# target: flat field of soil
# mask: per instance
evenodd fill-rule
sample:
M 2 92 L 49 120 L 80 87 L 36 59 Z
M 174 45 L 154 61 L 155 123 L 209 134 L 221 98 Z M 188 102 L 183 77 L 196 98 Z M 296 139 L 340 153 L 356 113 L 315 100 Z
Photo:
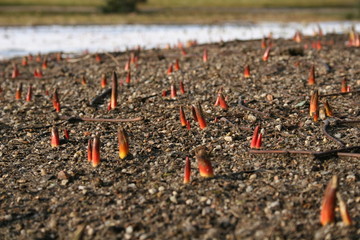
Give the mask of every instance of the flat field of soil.
M 305 37 L 300 44 L 292 40 L 272 39 L 269 60 L 261 60 L 264 53 L 260 40 L 223 42 L 205 45 L 183 46 L 183 51 L 176 47 L 169 49 L 137 50 L 99 54 L 101 60 L 90 54 L 74 56 L 63 52 L 61 60 L 57 60 L 55 54 L 43 55 L 38 63 L 35 58 L 25 66 L 21 64 L 22 58 L 0 61 L 0 239 L 360 239 L 360 166 L 359 161 L 360 137 L 360 47 L 346 47 L 347 35 L 328 35 L 314 37 Z M 320 225 L 320 209 L 326 185 L 335 174 L 339 177 L 338 191 L 346 203 L 353 222 L 353 226 L 343 226 L 337 203 L 335 210 L 335 223 L 325 226 Z M 332 108 L 334 116 L 315 122 L 309 115 L 310 91 L 319 90 L 320 108 L 326 98 Z M 208 150 L 215 177 L 206 179 L 199 175 L 194 150 L 203 145 Z M 100 137 L 101 163 L 95 168 L 87 161 L 87 144 L 96 134 Z M 129 136 L 130 154 L 122 161 L 118 154 L 117 131 L 120 126 L 124 127 Z M 118 107 L 108 110 L 112 71 L 118 74 Z M 201 104 L 207 127 L 201 130 L 191 114 L 191 106 L 197 102 Z M 261 125 L 263 136 L 260 150 L 249 149 L 254 127 Z M 60 147 L 52 148 L 50 144 L 50 128 L 55 125 L 60 131 Z M 191 162 L 191 183 L 183 184 L 185 159 L 188 155 Z M 228 106 L 228 111 L 214 105 L 220 88 Z M 137 61 L 131 64 L 131 80 L 126 82 L 127 72 L 123 69 L 132 53 Z M 180 126 L 179 107 L 183 107 L 191 129 Z M 61 109 L 58 113 L 53 109 L 52 96 L 55 88 L 58 92 Z M 314 64 L 316 84 L 308 86 L 309 70 Z M 340 93 L 341 83 L 345 77 L 351 92 Z M 21 82 L 23 87 L 21 99 L 15 101 L 15 92 Z M 34 89 L 31 101 L 24 101 L 29 85 Z M 105 88 L 100 87 L 101 74 L 106 74 L 108 82 Z M 17 64 L 20 75 L 12 79 L 13 63 Z M 124 122 L 107 122 L 106 119 L 132 119 L 138 121 Z M 169 96 L 172 83 L 177 89 L 177 97 Z M 250 77 L 244 78 L 243 72 L 246 65 L 250 66 Z M 43 77 L 34 77 L 33 72 L 37 68 L 42 69 Z M 203 63 L 203 54 L 206 47 L 209 61 Z M 63 137 L 63 129 L 69 130 L 69 140 Z M 173 64 L 173 73 L 167 74 L 169 64 Z M 180 81 L 184 85 L 185 93 L 180 92 Z M 46 57 L 48 68 L 41 68 Z M 176 71 L 175 64 L 177 58 L 180 69 Z M 276 154 L 271 150 L 287 150 Z

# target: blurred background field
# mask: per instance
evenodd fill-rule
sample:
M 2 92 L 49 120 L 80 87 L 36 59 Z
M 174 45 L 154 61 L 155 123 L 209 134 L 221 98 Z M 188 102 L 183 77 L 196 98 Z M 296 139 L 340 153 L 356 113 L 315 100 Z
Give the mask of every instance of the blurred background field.
M 180 1 L 170 0 L 138 0 L 135 11 L 128 13 L 104 13 L 102 9 L 107 0 L 0 0 L 0 26 L 21 25 L 76 24 L 130 24 L 134 23 L 145 24 L 215 24 L 227 22 L 256 21 L 309 22 L 314 21 L 357 20 L 360 16 L 360 0 L 304 0 L 300 1 L 284 0 L 184 0 Z

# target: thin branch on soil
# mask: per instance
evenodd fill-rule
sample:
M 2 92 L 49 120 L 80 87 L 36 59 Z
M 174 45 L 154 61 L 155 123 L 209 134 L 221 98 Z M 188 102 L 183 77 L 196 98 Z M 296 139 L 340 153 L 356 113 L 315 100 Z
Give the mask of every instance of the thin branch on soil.
M 345 95 L 354 93 L 355 94 L 360 93 L 360 90 L 356 90 L 354 91 L 346 92 L 342 92 L 327 94 L 319 95 L 319 97 L 322 97 L 335 96 Z
M 159 96 L 159 94 L 153 94 L 151 95 L 139 98 L 141 102 L 145 102 L 146 100 L 154 97 Z
M 359 150 L 360 148 L 360 146 L 352 146 L 354 147 L 339 148 L 341 149 L 330 150 L 322 152 L 316 152 L 314 155 L 315 158 L 324 158 L 334 156 L 338 156 L 338 153 L 343 152 L 348 152 L 354 150 Z
M 318 152 L 306 150 L 281 150 L 283 149 L 277 150 L 258 150 L 250 149 L 248 152 L 251 154 L 299 154 L 312 155 L 316 153 Z
M 93 55 L 91 54 L 85 54 L 87 55 L 77 58 L 67 59 L 66 61 L 70 63 L 76 63 L 89 58 Z
M 360 158 L 360 153 L 349 153 L 339 152 L 336 154 L 340 157 L 351 157 Z
M 249 132 L 253 131 L 250 127 L 238 126 L 233 123 L 226 118 L 224 117 L 222 117 L 218 120 L 225 122 L 229 124 L 233 127 L 243 130 L 247 131 L 251 131 Z
M 65 120 L 71 123 L 86 121 L 89 122 L 130 122 L 141 121 L 145 118 L 141 117 L 140 117 L 129 119 L 111 119 L 97 118 L 79 117 L 60 116 L 59 116 L 58 115 L 58 119 L 63 120 Z
M 94 107 L 98 104 L 103 101 L 103 99 L 109 96 L 110 96 L 111 92 L 111 88 L 109 89 L 108 89 L 104 91 L 99 95 L 98 95 L 94 98 L 93 99 L 90 103 L 90 105 Z
M 265 118 L 270 118 L 270 116 L 266 113 L 258 111 L 258 110 L 247 107 L 243 104 L 243 100 L 242 97 L 240 97 L 238 103 L 238 105 L 242 108 L 246 110 L 254 113 L 260 115 Z
M 33 130 L 37 130 L 46 128 L 50 128 L 51 127 L 60 125 L 66 122 L 68 120 L 60 122 L 59 123 L 51 124 L 43 126 L 33 126 L 25 127 L 17 129 L 15 130 L 17 131 L 28 130 L 26 129 Z
M 356 126 L 360 125 L 360 120 L 338 120 L 334 123 L 336 123 L 336 125 L 352 125 Z
M 108 56 L 115 62 L 118 67 L 120 67 L 120 62 L 111 54 L 107 52 L 103 53 Z
M 324 122 L 324 125 L 322 129 L 323 132 L 327 139 L 328 138 L 330 140 L 335 142 L 342 147 L 346 146 L 345 145 L 342 141 L 332 136 L 327 132 L 327 128 L 329 127 L 330 122 L 327 118 Z
M 276 150 L 258 150 L 250 149 L 247 153 L 254 154 L 293 154 L 312 155 L 318 159 L 322 159 L 333 156 L 343 156 L 356 157 L 360 157 L 360 154 L 356 153 L 348 153 L 348 151 L 355 150 L 359 150 L 360 146 L 352 146 L 354 147 L 341 148 L 339 149 L 320 152 L 313 151 L 307 150 L 288 150 L 284 149 Z

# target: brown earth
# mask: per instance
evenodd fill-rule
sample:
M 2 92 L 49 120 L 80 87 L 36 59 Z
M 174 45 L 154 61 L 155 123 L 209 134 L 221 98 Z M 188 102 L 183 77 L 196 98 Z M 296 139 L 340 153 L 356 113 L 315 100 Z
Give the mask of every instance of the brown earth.
M 101 73 L 107 74 L 110 83 L 110 73 L 116 69 L 120 83 L 125 81 L 124 65 L 129 57 L 129 52 L 101 53 L 102 63 L 97 63 L 93 54 L 56 62 L 53 54 L 48 55 L 48 68 L 43 70 L 44 78 L 33 78 L 33 70 L 42 65 L 33 60 L 27 67 L 21 66 L 21 58 L 1 61 L 0 133 L 0 239 L 360 239 L 360 194 L 359 173 L 360 131 L 359 126 L 360 48 L 345 47 L 346 36 L 328 35 L 320 38 L 323 49 L 315 50 L 310 47 L 315 38 L 305 38 L 302 43 L 282 39 L 274 40 L 269 60 L 265 62 L 261 60 L 264 50 L 260 48 L 260 41 L 234 41 L 188 47 L 186 57 L 177 49 L 158 49 L 136 52 L 139 56 L 138 65 L 131 68 L 131 83 L 119 86 L 118 106 L 115 110 L 107 111 L 108 95 L 103 102 L 89 103 L 103 92 L 99 85 Z M 334 174 L 339 176 L 339 191 L 346 202 L 354 225 L 346 228 L 341 221 L 338 206 L 334 224 L 322 227 L 319 220 L 320 208 L 325 186 Z M 342 142 L 336 142 L 324 134 L 324 121 L 315 122 L 308 116 L 310 90 L 318 89 L 321 95 L 337 93 L 333 96 L 321 96 L 328 100 L 334 111 L 327 132 Z M 262 150 L 282 149 L 321 152 L 348 147 L 351 157 L 338 154 L 320 156 L 315 154 L 249 154 L 249 145 L 254 127 L 260 124 L 264 131 Z M 209 179 L 200 178 L 193 150 L 200 145 L 211 149 L 211 160 L 216 177 Z M 87 161 L 87 141 L 97 134 L 101 137 L 101 164 L 95 168 Z M 143 117 L 142 121 L 120 123 L 61 121 L 59 117 L 69 116 L 99 118 L 132 118 Z M 119 160 L 116 134 L 119 126 L 123 126 L 129 134 L 130 156 L 123 160 Z M 57 148 L 50 147 L 50 129 L 53 125 L 70 131 L 70 139 L 66 140 L 61 136 L 61 145 Z M 208 126 L 201 131 L 191 115 L 190 105 L 201 102 Z M 173 82 L 178 89 L 180 80 L 184 82 L 186 93 L 173 98 L 160 96 Z M 57 115 L 46 92 L 51 91 L 58 89 L 62 110 Z M 183 184 L 183 170 L 186 156 L 190 157 L 192 165 L 191 184 Z M 220 87 L 230 108 L 226 112 L 214 105 Z M 191 124 L 191 131 L 181 127 L 179 117 L 179 106 L 184 106 L 186 115 Z M 316 85 L 307 86 L 308 71 L 313 63 L 316 70 Z M 341 80 L 346 77 L 353 93 L 339 94 Z M 167 67 L 178 59 L 182 70 L 166 75 Z M 35 93 L 31 102 L 24 102 L 26 90 L 31 83 Z M 15 90 L 23 82 L 23 100 L 14 100 Z M 16 62 L 21 75 L 15 79 L 11 78 L 12 62 Z M 248 63 L 251 69 L 251 78 L 243 78 L 243 68 Z M 210 55 L 208 63 L 201 62 L 204 46 Z M 88 84 L 80 84 L 83 76 Z
M 359 18 L 359 10 L 355 7 L 342 7 L 332 8 L 328 7 L 312 8 L 302 8 L 276 7 L 267 8 L 245 7 L 241 8 L 237 7 L 174 7 L 170 8 L 162 7 L 141 7 L 138 12 L 126 14 L 102 14 L 99 8 L 83 6 L 0 6 L 0 25 L 5 26 L 54 25 L 73 25 L 80 24 L 84 25 L 99 24 L 220 24 L 224 23 L 261 22 L 265 21 L 288 22 L 300 22 L 305 23 L 309 22 L 332 21 L 355 20 Z

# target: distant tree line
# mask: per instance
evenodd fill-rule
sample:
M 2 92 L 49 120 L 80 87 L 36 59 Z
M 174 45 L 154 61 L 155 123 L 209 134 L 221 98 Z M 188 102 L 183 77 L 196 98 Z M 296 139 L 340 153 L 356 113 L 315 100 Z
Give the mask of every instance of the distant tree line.
M 102 11 L 105 13 L 126 13 L 135 12 L 137 9 L 137 4 L 142 2 L 146 2 L 146 0 L 105 0 L 105 4 L 102 8 Z

